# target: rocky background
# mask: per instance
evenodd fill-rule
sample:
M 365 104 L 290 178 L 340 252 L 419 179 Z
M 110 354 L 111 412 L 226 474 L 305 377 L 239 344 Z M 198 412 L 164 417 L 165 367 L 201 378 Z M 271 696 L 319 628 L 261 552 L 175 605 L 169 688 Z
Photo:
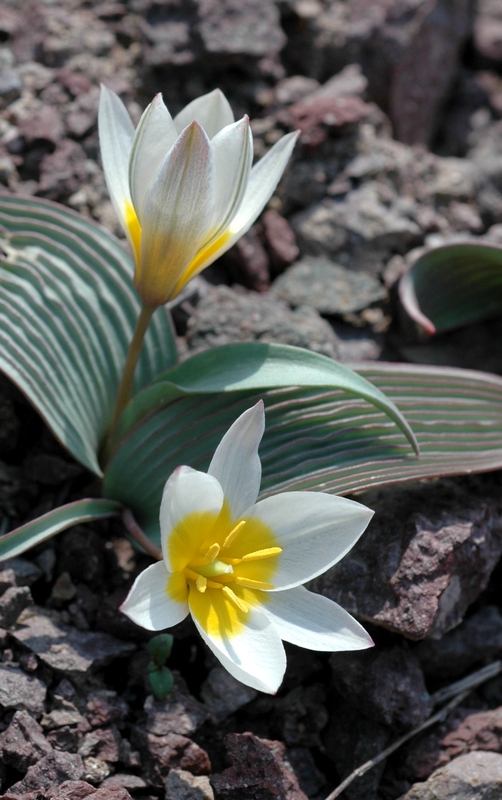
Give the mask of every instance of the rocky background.
M 173 114 L 193 98 L 219 85 L 238 115 L 250 113 L 259 157 L 287 130 L 301 129 L 300 141 L 282 185 L 257 224 L 229 253 L 190 286 L 173 311 L 182 355 L 232 341 L 276 341 L 307 347 L 343 361 L 424 358 L 399 320 L 392 287 L 416 248 L 468 237 L 502 243 L 502 7 L 499 0 L 180 0 L 131 0 L 121 3 L 74 0 L 4 0 L 0 12 L 0 183 L 4 191 L 47 198 L 67 205 L 119 234 L 99 163 L 96 115 L 101 80 L 121 95 L 135 118 L 159 90 Z M 149 562 L 134 551 L 117 521 L 75 528 L 20 559 L 0 565 L 0 783 L 5 800 L 165 798 L 169 800 L 321 800 L 354 769 L 431 716 L 439 689 L 502 656 L 501 573 L 502 511 L 500 474 L 408 485 L 366 494 L 360 499 L 378 511 L 364 539 L 343 562 L 314 585 L 364 621 L 378 645 L 371 651 L 352 654 L 316 654 L 289 647 L 286 679 L 277 697 L 262 696 L 232 680 L 202 645 L 188 622 L 178 627 L 170 664 L 176 672 L 174 692 L 162 703 L 151 697 L 146 680 L 148 636 L 116 611 L 136 574 Z M 466 800 L 502 797 L 502 678 L 496 677 L 469 694 L 445 721 L 416 737 L 345 790 L 346 800 Z M 0 382 L 0 527 L 2 532 L 79 494 L 90 477 L 67 457 L 12 385 Z M 430 360 L 502 372 L 500 321 L 448 336 L 445 347 L 425 351 Z

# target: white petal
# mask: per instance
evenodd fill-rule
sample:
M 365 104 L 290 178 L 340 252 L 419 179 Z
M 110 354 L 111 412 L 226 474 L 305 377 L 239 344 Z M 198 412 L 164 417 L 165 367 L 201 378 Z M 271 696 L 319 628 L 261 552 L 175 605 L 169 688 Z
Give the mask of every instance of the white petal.
M 122 100 L 112 91 L 102 84 L 99 104 L 98 121 L 99 137 L 102 163 L 106 181 L 114 209 L 124 230 L 128 232 L 126 223 L 125 210 L 126 203 L 130 202 L 129 179 L 129 161 L 134 133 L 134 126 Z
M 251 170 L 253 154 L 252 135 L 248 118 L 244 116 L 242 120 L 226 127 L 213 137 L 211 144 L 215 165 L 216 181 L 215 216 L 212 223 L 217 232 L 227 226 L 239 207 L 245 194 Z
M 194 622 L 202 638 L 231 675 L 246 685 L 258 690 L 271 694 L 276 693 L 282 681 L 286 666 L 286 655 L 279 635 L 274 627 L 263 614 L 255 610 L 250 610 L 247 615 L 247 624 L 243 632 L 231 638 L 216 638 L 209 635 L 194 615 Z
M 242 200 L 229 224 L 228 235 L 217 249 L 209 250 L 207 258 L 197 263 L 197 269 L 193 272 L 192 276 L 199 273 L 231 248 L 249 229 L 261 212 L 273 193 L 280 179 L 290 157 L 297 137 L 297 133 L 290 133 L 281 138 L 273 147 L 251 170 L 246 190 Z
M 254 407 L 244 412 L 233 424 L 224 436 L 214 454 L 208 470 L 208 474 L 214 476 L 222 486 L 225 498 L 230 507 L 233 520 L 237 519 L 244 511 L 255 503 L 258 495 L 261 479 L 261 464 L 258 454 L 259 445 L 264 432 L 265 420 L 263 402 L 259 401 Z
M 286 492 L 261 500 L 245 514 L 246 518 L 256 517 L 269 527 L 282 550 L 278 562 L 277 570 L 270 579 L 276 589 L 289 589 L 304 583 L 322 573 L 339 561 L 352 547 L 367 527 L 373 512 L 363 505 L 341 497 L 315 492 Z
M 170 114 L 163 101 L 162 96 L 158 94 L 144 112 L 137 127 L 132 146 L 129 170 L 129 178 L 132 200 L 138 216 L 141 221 L 144 198 L 158 168 L 177 138 L 177 131 Z
M 246 192 L 241 206 L 231 224 L 232 243 L 242 236 L 249 228 L 258 216 L 272 195 L 280 180 L 289 160 L 299 133 L 293 132 L 282 137 L 262 159 L 252 168 Z
M 323 651 L 354 650 L 363 649 L 373 646 L 373 640 L 359 623 L 339 605 L 325 597 L 308 591 L 302 586 L 281 592 L 267 592 L 268 602 L 262 606 L 262 611 L 275 626 L 283 640 L 308 649 Z
M 207 94 L 195 99 L 179 112 L 174 119 L 174 121 L 177 131 L 180 132 L 188 125 L 194 121 L 198 122 L 204 129 L 210 139 L 221 130 L 228 125 L 234 123 L 234 116 L 231 108 L 224 94 L 218 88 Z
M 141 269 L 137 285 L 139 293 L 147 303 L 158 305 L 171 299 L 174 288 L 209 233 L 214 204 L 215 181 L 214 166 L 209 140 L 200 126 L 194 123 L 185 129 L 167 155 L 158 171 L 145 198 L 142 217 L 141 260 Z
M 169 558 L 167 544 L 174 528 L 179 527 L 180 523 L 189 515 L 201 512 L 209 512 L 217 515 L 223 506 L 224 496 L 223 490 L 216 477 L 197 471 L 185 466 L 181 466 L 175 470 L 166 483 L 163 494 L 160 509 L 160 521 L 161 541 L 164 560 L 168 571 L 173 571 Z M 195 536 L 198 531 L 194 531 Z
M 164 562 L 160 561 L 150 566 L 137 577 L 126 599 L 120 608 L 122 612 L 137 624 L 149 630 L 156 631 L 171 627 L 179 623 L 189 614 L 188 602 L 178 602 L 172 599 L 167 593 L 168 575 Z

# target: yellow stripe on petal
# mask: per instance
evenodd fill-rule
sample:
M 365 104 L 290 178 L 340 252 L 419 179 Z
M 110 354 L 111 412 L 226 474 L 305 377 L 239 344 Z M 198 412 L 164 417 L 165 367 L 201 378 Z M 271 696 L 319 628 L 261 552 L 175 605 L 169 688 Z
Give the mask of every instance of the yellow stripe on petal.
M 172 298 L 176 297 L 184 286 L 202 269 L 204 264 L 218 252 L 227 242 L 230 237 L 230 231 L 227 230 L 206 246 L 201 248 L 195 257 L 184 271 L 182 276 L 179 279 L 172 293 Z
M 186 579 L 183 573 L 170 574 L 166 586 L 166 592 L 171 599 L 180 603 L 186 603 L 188 596 L 188 588 Z
M 239 587 L 232 585 L 231 596 L 228 591 L 224 592 L 220 589 L 207 589 L 204 595 L 195 588 L 191 589 L 188 601 L 191 613 L 198 623 L 209 636 L 216 639 L 230 639 L 241 634 L 248 623 L 248 617 L 249 609 L 258 607 L 267 602 L 269 598 L 265 593 Z
M 140 264 L 141 232 L 141 226 L 135 210 L 131 202 L 126 200 L 125 207 L 125 219 L 129 234 L 130 240 L 132 243 L 136 264 L 136 281 L 139 280 Z

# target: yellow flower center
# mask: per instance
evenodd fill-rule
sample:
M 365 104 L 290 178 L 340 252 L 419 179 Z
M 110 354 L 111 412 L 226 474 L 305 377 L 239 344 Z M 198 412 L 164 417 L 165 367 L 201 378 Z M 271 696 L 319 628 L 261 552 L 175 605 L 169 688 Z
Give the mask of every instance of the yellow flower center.
M 168 582 L 167 592 L 173 599 L 184 600 L 188 596 L 191 612 L 211 636 L 236 635 L 242 627 L 250 608 L 267 601 L 263 592 L 275 588 L 271 580 L 277 567 L 279 555 L 282 551 L 271 531 L 265 524 L 254 518 L 231 524 L 228 507 L 224 506 L 219 515 L 209 512 L 202 512 L 188 515 L 172 530 L 168 546 L 169 555 L 174 571 Z

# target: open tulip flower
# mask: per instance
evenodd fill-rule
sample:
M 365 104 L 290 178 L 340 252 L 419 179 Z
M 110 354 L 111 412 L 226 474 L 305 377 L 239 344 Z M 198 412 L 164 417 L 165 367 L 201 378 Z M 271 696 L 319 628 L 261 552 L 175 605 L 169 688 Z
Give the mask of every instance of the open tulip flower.
M 257 690 L 275 694 L 282 680 L 286 664 L 283 640 L 314 650 L 328 651 L 365 649 L 373 644 L 368 634 L 346 611 L 329 599 L 306 590 L 302 585 L 340 561 L 365 530 L 373 512 L 363 505 L 341 497 L 314 492 L 285 492 L 256 502 L 262 476 L 258 449 L 264 430 L 264 410 L 262 401 L 241 415 L 221 440 L 206 474 L 183 465 L 175 470 L 165 485 L 160 512 L 160 524 L 163 559 L 140 573 L 121 609 L 130 619 L 147 629 L 157 631 L 181 622 L 190 613 L 205 643 L 234 677 Z
M 236 122 L 229 104 L 222 92 L 216 90 L 191 102 L 173 120 L 159 93 L 144 111 L 136 130 L 123 103 L 115 93 L 102 86 L 98 122 L 103 167 L 113 205 L 132 248 L 136 261 L 135 284 L 144 304 L 154 307 L 173 299 L 187 282 L 232 246 L 251 226 L 273 193 L 291 154 L 296 138 L 295 132 L 282 137 L 253 168 L 253 143 L 248 116 Z

